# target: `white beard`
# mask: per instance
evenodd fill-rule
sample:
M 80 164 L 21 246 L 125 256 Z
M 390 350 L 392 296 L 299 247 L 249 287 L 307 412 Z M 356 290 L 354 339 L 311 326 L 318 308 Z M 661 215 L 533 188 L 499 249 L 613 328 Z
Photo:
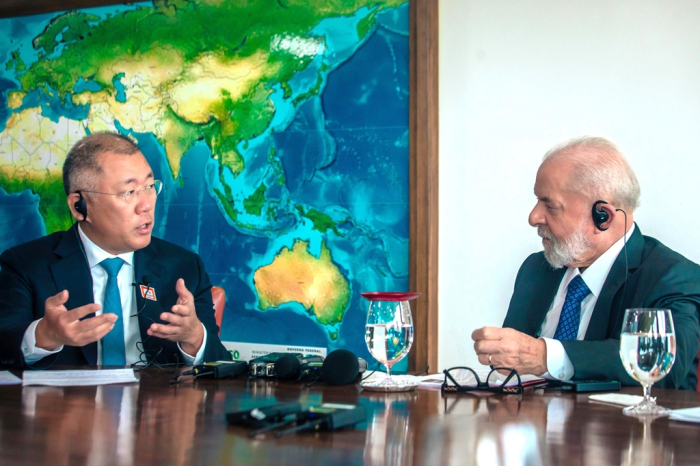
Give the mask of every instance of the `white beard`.
M 550 243 L 544 245 L 544 252 L 545 258 L 554 269 L 558 269 L 578 261 L 584 253 L 592 247 L 592 243 L 584 236 L 583 228 L 579 227 L 573 234 L 561 242 L 554 238 L 550 231 L 543 226 L 539 226 L 537 231 L 539 236 L 550 240 Z

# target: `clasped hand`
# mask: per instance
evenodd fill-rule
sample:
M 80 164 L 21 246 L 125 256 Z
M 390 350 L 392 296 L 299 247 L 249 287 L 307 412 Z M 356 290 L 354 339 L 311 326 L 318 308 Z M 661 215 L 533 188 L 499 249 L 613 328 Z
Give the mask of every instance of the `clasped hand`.
M 510 328 L 484 327 L 474 331 L 471 336 L 474 341 L 474 348 L 481 364 L 496 367 L 504 367 L 517 370 L 519 374 L 531 374 L 539 376 L 547 372 L 546 353 L 546 345 L 544 341 Z

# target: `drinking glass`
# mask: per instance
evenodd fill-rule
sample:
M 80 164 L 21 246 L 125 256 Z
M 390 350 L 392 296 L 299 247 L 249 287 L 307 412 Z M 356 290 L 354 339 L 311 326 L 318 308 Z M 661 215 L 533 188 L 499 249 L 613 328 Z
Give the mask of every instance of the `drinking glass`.
M 407 355 L 412 345 L 414 333 L 409 301 L 418 297 L 421 293 L 379 292 L 361 293 L 364 298 L 370 301 L 367 318 L 365 340 L 369 351 L 375 359 L 384 365 L 387 370 L 387 377 L 377 385 L 387 387 L 397 385 L 391 378 L 391 367 Z
M 658 406 L 655 399 L 650 397 L 650 389 L 653 384 L 664 377 L 670 370 L 675 360 L 676 346 L 674 327 L 671 312 L 667 309 L 626 309 L 620 340 L 620 356 L 625 369 L 631 377 L 641 383 L 643 388 L 644 400 L 637 405 L 628 407 L 623 410 L 626 415 L 641 416 L 664 416 L 670 413 L 669 409 Z

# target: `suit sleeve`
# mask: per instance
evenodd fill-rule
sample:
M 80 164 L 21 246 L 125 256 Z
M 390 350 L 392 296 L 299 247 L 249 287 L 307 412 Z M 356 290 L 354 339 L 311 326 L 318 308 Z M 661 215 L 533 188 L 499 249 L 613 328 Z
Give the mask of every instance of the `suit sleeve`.
M 676 357 L 669 375 L 653 385 L 665 388 L 675 388 L 694 389 L 697 378 L 696 370 L 698 349 L 700 345 L 700 324 L 699 320 L 700 300 L 700 267 L 689 261 L 685 261 L 666 264 L 666 269 L 657 274 L 647 274 L 639 282 L 633 295 L 642 297 L 626 303 L 624 308 L 643 307 L 650 308 L 671 309 L 676 337 Z M 602 341 L 563 341 L 562 343 L 574 366 L 574 379 L 607 379 L 618 380 L 628 385 L 639 385 L 626 372 L 619 357 L 619 325 L 613 337 Z M 657 267 L 664 267 L 657 262 Z
M 35 318 L 40 318 L 34 316 L 34 297 L 30 282 L 25 274 L 20 261 L 12 249 L 7 249 L 0 257 L 0 366 L 24 367 L 24 357 L 21 350 L 21 344 L 26 330 Z
M 211 291 L 212 285 L 201 259 L 197 254 L 196 259 L 196 268 L 198 276 L 198 286 L 192 291 L 195 301 L 195 306 L 198 318 L 206 328 L 207 332 L 203 362 L 209 362 L 221 360 L 232 360 L 232 357 L 228 350 L 223 346 L 219 337 L 219 328 L 216 323 L 215 318 Z

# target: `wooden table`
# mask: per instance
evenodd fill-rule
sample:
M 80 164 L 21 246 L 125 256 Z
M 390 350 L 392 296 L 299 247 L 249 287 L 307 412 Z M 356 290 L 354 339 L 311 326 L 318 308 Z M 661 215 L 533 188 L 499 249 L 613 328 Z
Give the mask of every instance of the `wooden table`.
M 318 385 L 312 387 L 266 380 L 187 381 L 177 385 L 169 385 L 170 374 L 151 368 L 141 374 L 140 384 L 69 388 L 0 386 L 0 465 L 195 465 L 210 464 L 367 465 L 528 464 L 584 465 L 623 464 L 700 464 L 700 425 L 682 423 L 662 418 L 646 424 L 622 414 L 620 407 L 589 402 L 587 396 L 551 391 L 530 392 L 521 397 L 454 395 L 442 396 L 440 391 L 426 390 L 385 395 L 360 391 L 356 385 L 338 387 Z M 368 421 L 355 429 L 330 433 L 302 433 L 277 439 L 271 433 L 248 439 L 246 428 L 227 426 L 225 413 L 275 402 L 296 401 L 308 406 L 328 402 L 361 404 L 367 408 Z M 699 393 L 652 389 L 661 405 L 672 408 L 700 406 Z M 625 393 L 641 394 L 641 389 L 623 389 Z

